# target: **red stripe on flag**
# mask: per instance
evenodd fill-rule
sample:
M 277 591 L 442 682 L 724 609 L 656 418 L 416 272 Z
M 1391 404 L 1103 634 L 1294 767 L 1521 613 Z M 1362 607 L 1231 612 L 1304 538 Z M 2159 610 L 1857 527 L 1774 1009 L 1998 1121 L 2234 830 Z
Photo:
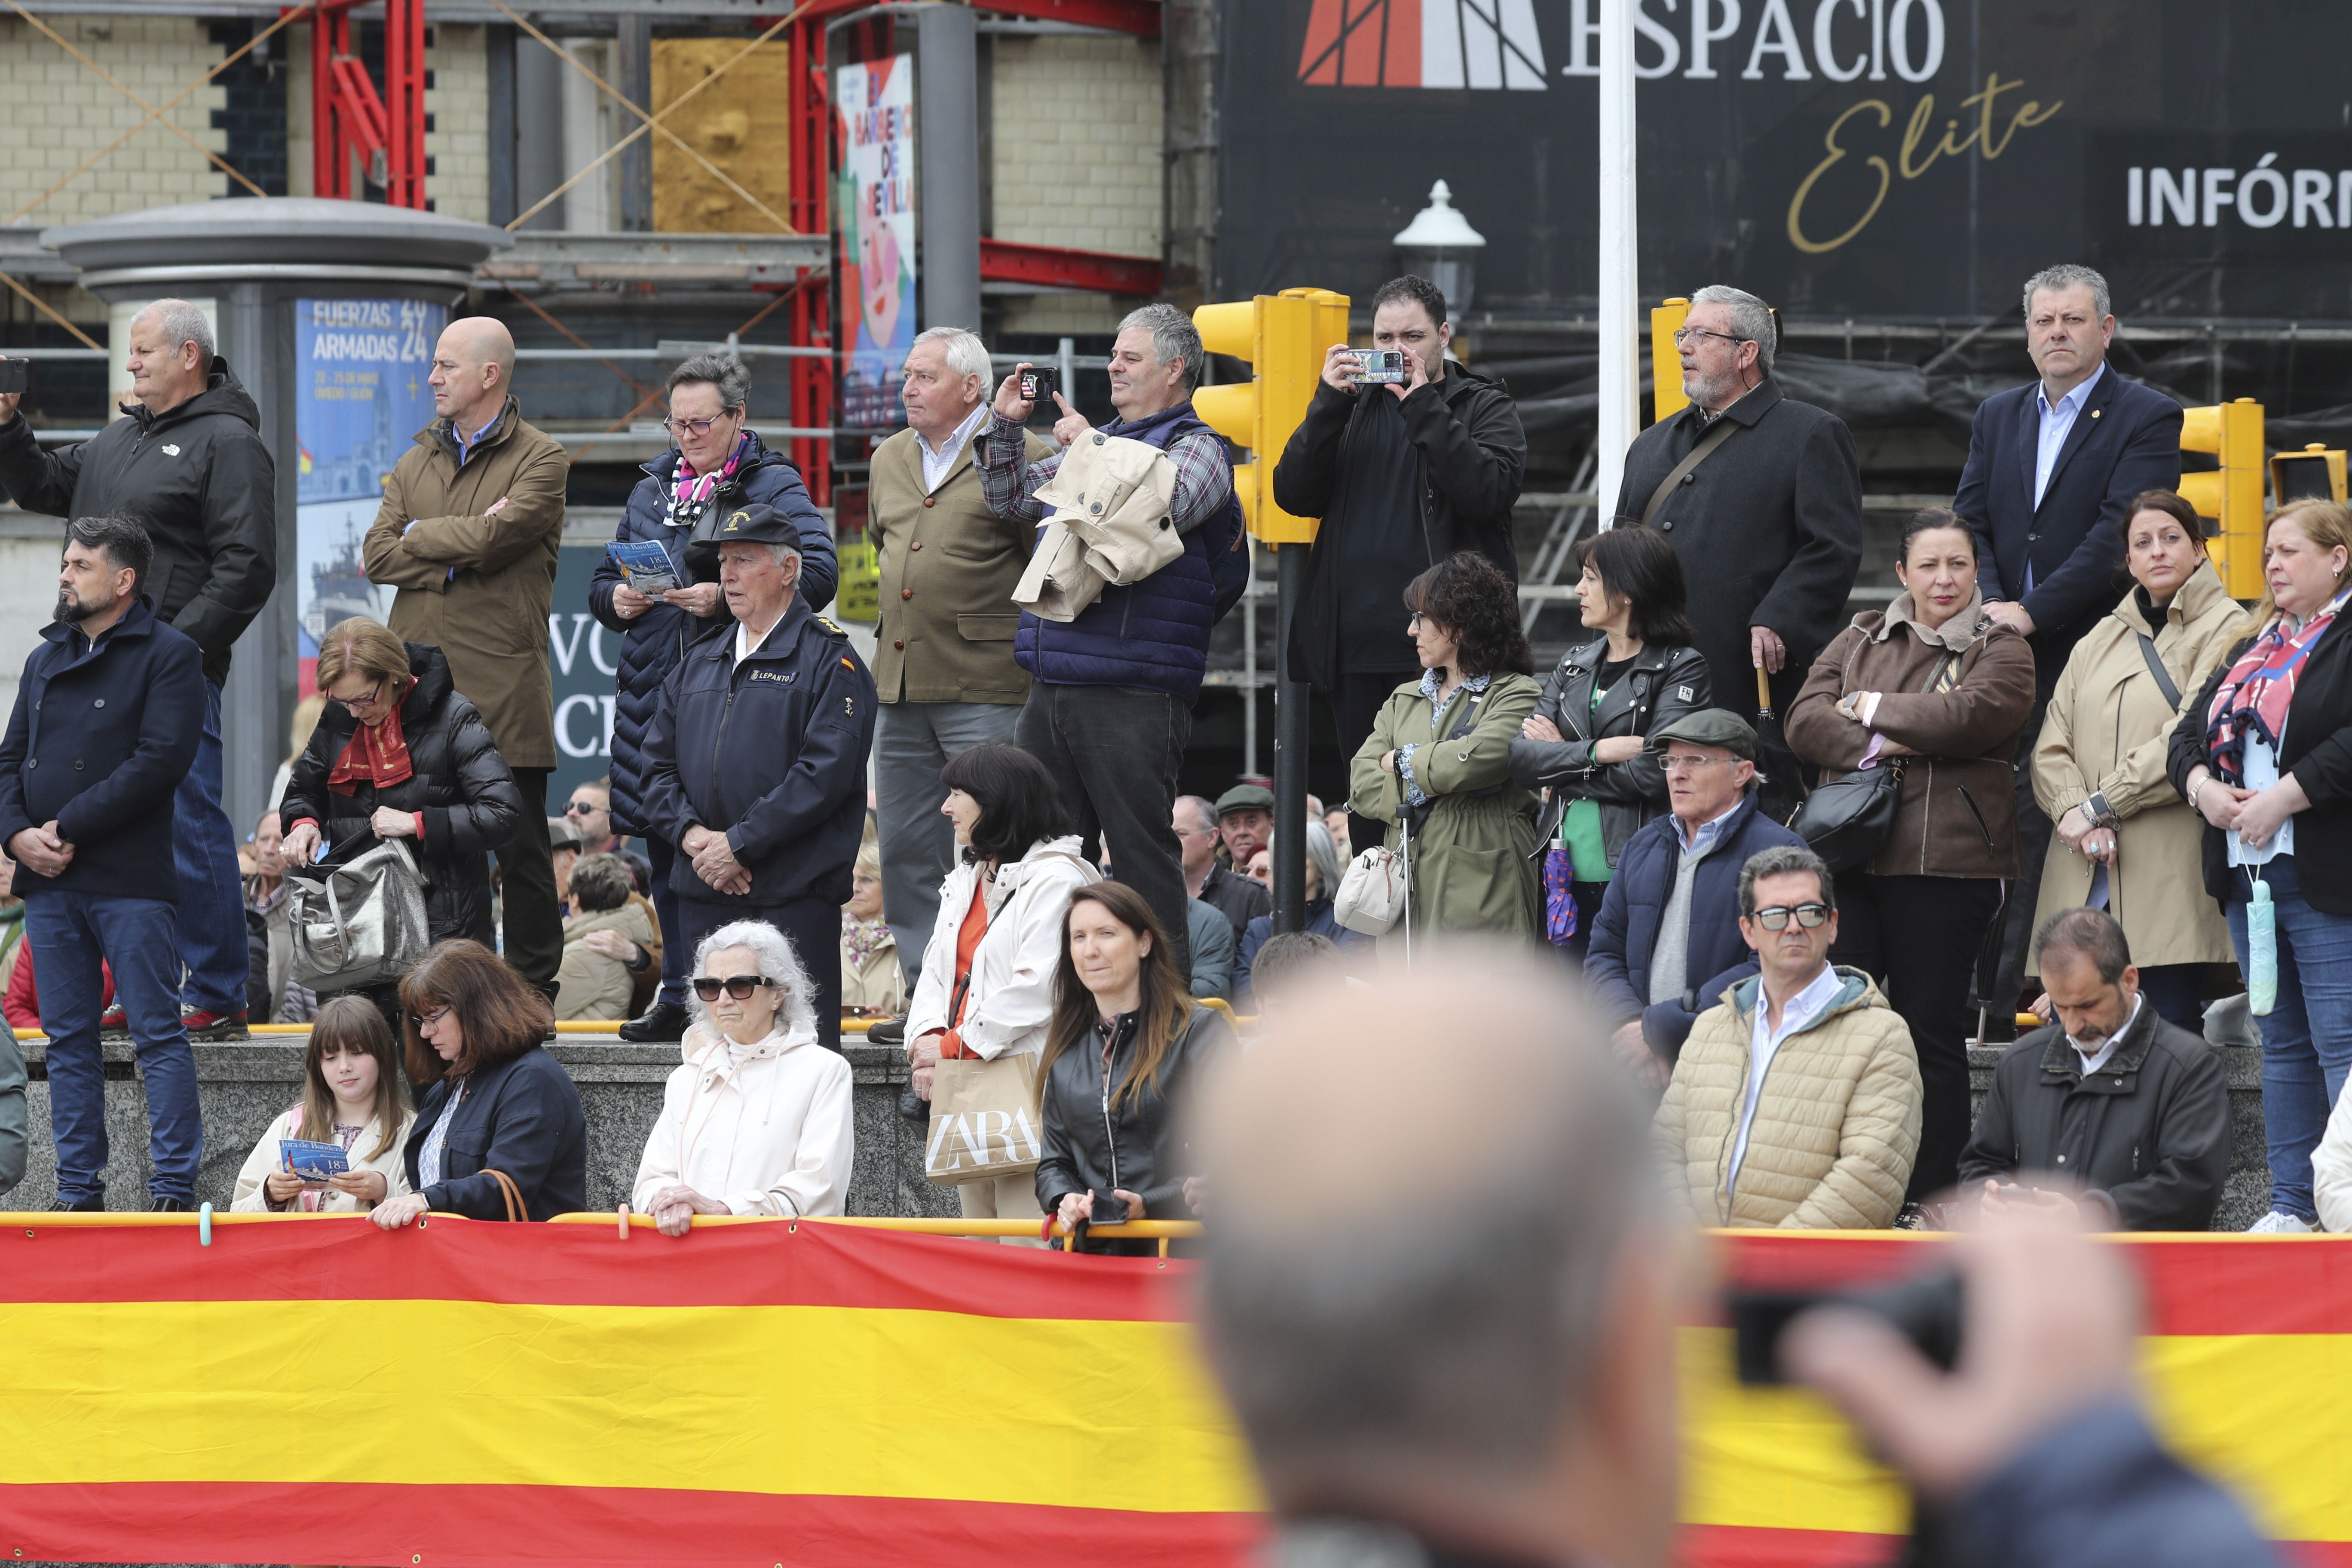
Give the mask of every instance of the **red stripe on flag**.
M 1727 1526 L 1692 1525 L 1682 1528 L 1675 1560 L 1678 1568 L 1871 1568 L 1894 1561 L 1905 1544 L 1905 1538 L 1864 1533 Z
M 1036 1563 L 1118 1562 L 1121 1568 L 1236 1568 L 1264 1532 L 1256 1515 L 1181 1514 L 920 1500 L 614 1489 L 204 1482 L 0 1486 L 0 1547 L 32 1562 L 329 1562 L 359 1565 L 558 1563 L 596 1568 L 785 1563 L 796 1568 L 867 1568 L 876 1563 L 953 1563 L 959 1568 L 1033 1568 Z
M 949 1311 L 997 1318 L 1161 1321 L 1183 1319 L 1180 1263 L 1042 1253 L 968 1240 L 814 1224 L 715 1226 L 676 1240 L 639 1228 L 625 1242 L 607 1226 L 493 1224 L 436 1218 L 425 1230 L 382 1231 L 361 1215 L 214 1226 L 210 1247 L 199 1246 L 195 1226 L 19 1226 L 0 1229 L 0 1302 L 442 1300 L 582 1306 L 816 1306 Z

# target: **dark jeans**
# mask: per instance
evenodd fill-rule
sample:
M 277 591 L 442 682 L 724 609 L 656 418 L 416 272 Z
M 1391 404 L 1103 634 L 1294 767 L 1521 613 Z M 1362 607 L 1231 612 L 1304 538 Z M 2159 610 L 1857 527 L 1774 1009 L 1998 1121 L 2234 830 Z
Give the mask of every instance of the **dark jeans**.
M 1082 854 L 1091 861 L 1107 840 L 1113 877 L 1140 893 L 1159 920 L 1180 973 L 1190 973 L 1188 894 L 1171 820 L 1177 777 L 1193 721 L 1190 709 L 1171 694 L 1139 688 L 1037 683 L 1033 686 L 1017 724 L 1017 742 L 1045 764 L 1084 841 Z
M 1406 668 L 1391 671 L 1342 673 L 1338 689 L 1330 694 L 1336 722 L 1343 780 L 1349 775 L 1353 758 L 1373 731 L 1379 712 L 1397 689 L 1418 673 Z M 1388 823 L 1349 812 L 1350 848 L 1357 853 L 1384 844 Z
M 1974 1018 L 1969 1005 L 1969 978 L 2002 899 L 1998 879 L 1906 876 L 1885 877 L 1853 871 L 1836 878 L 1839 931 L 1830 959 L 1868 972 L 1911 1029 L 1924 1089 L 1921 1142 L 1906 1198 L 1922 1202 L 1954 1185 L 1972 1121 L 1967 1047 Z
M 2300 891 L 2300 868 L 2294 855 L 2284 855 L 2260 868 L 2274 902 L 2276 997 L 2272 1012 L 2256 1019 L 2263 1044 L 2263 1099 L 2273 1210 L 2316 1224 L 2312 1157 L 2328 1126 L 2334 1108 L 2352 1073 L 2352 919 L 2315 909 Z M 2246 869 L 2231 871 L 2232 896 L 2225 912 L 2242 968 L 2251 973 L 2246 917 L 2251 890 Z
M 103 1194 L 109 1154 L 104 1069 L 99 1034 L 103 961 L 110 965 L 143 1082 L 151 1129 L 152 1195 L 191 1202 L 204 1142 L 193 1050 L 181 1018 L 174 906 L 163 900 L 41 889 L 27 897 L 26 921 L 38 986 L 42 1025 L 48 1037 L 47 1058 L 59 1197 L 70 1201 Z
M 692 952 L 676 937 L 680 928 L 679 901 L 671 883 L 671 871 L 677 855 L 673 846 L 649 833 L 643 836 L 653 886 L 648 897 L 654 905 L 663 941 L 662 973 L 658 1002 L 683 1005 L 687 1003 L 686 984 L 692 959 Z
M 2028 1000 L 2024 987 L 2042 868 L 2053 834 L 2053 823 L 2040 808 L 2032 784 L 2032 754 L 2042 727 L 2056 670 L 2046 684 L 2038 674 L 2035 700 L 2027 724 L 2019 740 L 2014 766 L 2014 794 L 2021 854 L 2020 872 L 2004 914 L 1998 958 L 1989 975 L 1979 975 L 1979 995 L 1990 1014 L 2011 1023 L 2021 1002 Z M 1994 1038 L 2008 1038 L 2006 1028 L 1994 1031 Z
M 562 957 L 562 914 L 557 904 L 551 846 L 546 827 L 546 789 L 551 768 L 511 768 L 511 773 L 522 800 L 522 823 L 513 841 L 496 852 L 501 878 L 503 956 L 528 982 L 543 988 L 551 988 Z
M 2203 1037 L 2203 999 L 2207 965 L 2200 963 L 2141 966 L 2138 971 L 2140 990 L 2161 1018 L 2197 1036 Z
M 809 978 L 818 1042 L 838 1051 L 841 1001 L 840 905 L 819 899 L 804 899 L 770 905 L 722 904 L 682 897 L 676 900 L 678 924 L 675 936 L 665 931 L 666 955 L 674 944 L 690 979 L 695 953 L 705 939 L 719 928 L 740 921 L 762 921 L 774 927 L 789 940 Z
M 247 1008 L 247 955 L 242 884 L 236 858 L 237 832 L 222 806 L 221 688 L 206 681 L 205 717 L 195 760 L 173 796 L 173 857 L 180 887 L 173 944 L 185 971 L 184 984 L 175 973 L 171 990 L 190 1006 L 225 1016 Z

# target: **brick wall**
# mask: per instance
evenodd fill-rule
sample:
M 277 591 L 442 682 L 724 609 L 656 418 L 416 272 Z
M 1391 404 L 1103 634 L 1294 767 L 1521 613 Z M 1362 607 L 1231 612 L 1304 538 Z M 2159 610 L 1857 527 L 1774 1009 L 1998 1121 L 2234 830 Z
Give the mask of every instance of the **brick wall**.
M 485 29 L 482 26 L 433 23 L 426 56 L 432 80 L 425 96 L 429 124 L 425 144 L 432 167 L 425 184 L 426 195 L 437 213 L 478 222 L 488 221 L 488 68 Z
M 17 211 L 105 143 L 139 122 L 146 112 L 16 15 L 0 13 L 0 142 L 11 150 L 0 165 L 0 218 Z M 100 163 L 15 221 L 61 224 L 227 194 L 231 183 L 198 152 L 158 124 L 147 126 Z M 224 51 L 207 37 L 206 23 L 195 18 L 65 15 L 44 10 L 44 22 L 150 104 L 160 105 L 218 63 Z M 214 112 L 228 109 L 227 92 L 217 82 L 189 94 L 169 111 L 169 118 L 203 145 L 226 154 L 229 134 L 213 124 Z
M 1157 40 L 999 37 L 993 40 L 992 199 L 993 237 L 1004 240 L 1156 258 L 1161 254 L 1162 89 Z M 1096 296 L 1041 295 L 1011 297 L 995 331 L 1080 333 L 1109 331 L 1129 302 Z

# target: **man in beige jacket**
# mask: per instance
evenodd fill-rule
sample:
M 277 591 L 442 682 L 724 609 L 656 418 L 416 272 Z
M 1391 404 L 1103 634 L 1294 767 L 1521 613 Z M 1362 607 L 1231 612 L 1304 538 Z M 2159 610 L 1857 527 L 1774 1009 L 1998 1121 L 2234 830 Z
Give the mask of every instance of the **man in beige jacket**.
M 1738 891 L 1742 937 L 1758 954 L 1762 975 L 1735 984 L 1693 1026 L 1654 1121 L 1654 1140 L 1670 1192 L 1706 1226 L 1863 1230 L 1888 1226 L 1899 1213 L 1921 1132 L 1922 1086 L 1909 1029 L 1864 973 L 1826 962 L 1838 928 L 1832 876 L 1811 848 L 1780 845 L 1753 856 L 1742 869 Z
M 563 945 L 550 841 L 536 826 L 544 818 L 546 784 L 555 765 L 548 619 L 564 519 L 568 458 L 560 444 L 522 419 L 509 389 L 516 350 L 504 324 L 478 316 L 452 322 L 437 342 L 430 379 L 437 417 L 399 460 L 385 483 L 383 503 L 362 544 L 368 579 L 398 590 L 387 621 L 396 636 L 441 648 L 458 689 L 478 707 L 522 795 L 525 831 L 497 851 L 503 882 L 503 942 L 506 958 L 530 981 L 552 994 Z

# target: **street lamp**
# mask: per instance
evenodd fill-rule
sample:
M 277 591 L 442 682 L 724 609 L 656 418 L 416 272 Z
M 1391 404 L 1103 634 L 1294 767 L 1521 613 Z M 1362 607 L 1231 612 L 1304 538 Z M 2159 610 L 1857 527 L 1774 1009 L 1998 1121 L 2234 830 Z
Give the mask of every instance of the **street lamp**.
M 1442 178 L 1430 189 L 1429 203 L 1404 230 L 1393 237 L 1407 272 L 1424 277 L 1444 296 L 1451 312 L 1457 318 L 1466 313 L 1472 302 L 1477 257 L 1487 242 L 1453 205 L 1449 184 Z

